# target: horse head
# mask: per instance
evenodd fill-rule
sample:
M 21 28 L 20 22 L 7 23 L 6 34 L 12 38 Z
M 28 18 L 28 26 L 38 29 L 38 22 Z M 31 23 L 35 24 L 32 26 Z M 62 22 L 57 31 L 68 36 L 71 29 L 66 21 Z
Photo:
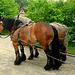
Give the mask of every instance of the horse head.
M 0 16 L 0 23 L 1 21 L 0 28 L 0 33 L 5 29 L 10 32 L 12 31 L 12 29 L 15 30 L 17 29 L 19 24 L 23 22 L 19 20 L 15 20 L 14 18 L 7 18 L 3 17 L 1 18 Z M 15 29 L 13 29 L 13 28 L 14 28 Z

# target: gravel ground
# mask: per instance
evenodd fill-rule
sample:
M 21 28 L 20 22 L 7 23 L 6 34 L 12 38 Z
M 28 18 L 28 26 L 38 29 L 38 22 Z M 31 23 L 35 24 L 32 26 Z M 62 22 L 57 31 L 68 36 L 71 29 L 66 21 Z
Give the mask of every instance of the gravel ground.
M 12 43 L 10 39 L 10 37 L 9 37 L 5 39 L 1 39 L 0 37 L 0 75 L 75 75 L 75 58 L 73 57 L 67 57 L 67 62 L 66 60 L 65 64 L 62 65 L 59 70 L 53 70 L 45 71 L 43 67 L 45 66 L 46 62 L 46 57 L 43 51 L 39 51 L 40 54 L 38 58 L 34 58 L 33 60 L 27 60 L 21 63 L 21 65 L 17 66 L 14 65 L 15 55 L 14 49 L 12 45 Z M 25 49 L 25 51 L 27 58 L 29 55 L 29 51 L 26 47 Z

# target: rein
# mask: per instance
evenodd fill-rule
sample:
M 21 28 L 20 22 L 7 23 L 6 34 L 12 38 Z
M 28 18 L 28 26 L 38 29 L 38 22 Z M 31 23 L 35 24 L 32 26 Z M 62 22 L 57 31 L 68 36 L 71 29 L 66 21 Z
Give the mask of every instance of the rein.
M 10 36 L 12 34 L 10 34 L 4 37 L 0 36 L 0 38 L 4 39 Z
M 4 37 L 0 36 L 0 38 L 4 39 L 10 36 L 12 34 L 10 34 Z M 0 35 L 4 35 L 6 34 L 2 34 Z

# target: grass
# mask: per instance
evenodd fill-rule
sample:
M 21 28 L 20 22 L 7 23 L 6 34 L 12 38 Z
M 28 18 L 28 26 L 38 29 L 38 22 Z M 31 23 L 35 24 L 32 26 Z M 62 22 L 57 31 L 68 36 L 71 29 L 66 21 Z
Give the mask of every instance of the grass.
M 5 30 L 2 32 L 2 34 L 7 35 L 9 35 L 9 32 Z
M 68 53 L 70 53 L 75 54 L 75 43 L 69 43 L 68 46 Z

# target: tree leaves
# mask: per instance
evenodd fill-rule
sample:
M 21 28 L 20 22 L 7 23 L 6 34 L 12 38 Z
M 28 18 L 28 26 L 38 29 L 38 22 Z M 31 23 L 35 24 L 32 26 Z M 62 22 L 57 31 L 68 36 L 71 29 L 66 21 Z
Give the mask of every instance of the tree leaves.
M 16 2 L 15 4 L 15 0 L 1 0 L 0 3 L 0 15 L 6 17 L 15 17 L 13 16 L 17 15 L 18 11 L 18 6 Z
M 50 23 L 51 22 L 58 22 L 64 24 L 69 27 L 75 27 L 75 0 L 68 0 L 65 2 L 62 1 L 64 0 L 60 0 L 55 2 L 55 1 L 41 0 L 33 0 L 32 2 L 30 1 L 27 8 L 26 7 L 27 13 L 26 12 L 25 16 L 31 19 L 35 22 L 40 22 L 38 21 Z M 70 30 L 69 35 L 73 33 L 75 33 L 75 30 Z M 70 41 L 75 38 L 75 37 L 72 37 L 68 39 L 70 40 Z

